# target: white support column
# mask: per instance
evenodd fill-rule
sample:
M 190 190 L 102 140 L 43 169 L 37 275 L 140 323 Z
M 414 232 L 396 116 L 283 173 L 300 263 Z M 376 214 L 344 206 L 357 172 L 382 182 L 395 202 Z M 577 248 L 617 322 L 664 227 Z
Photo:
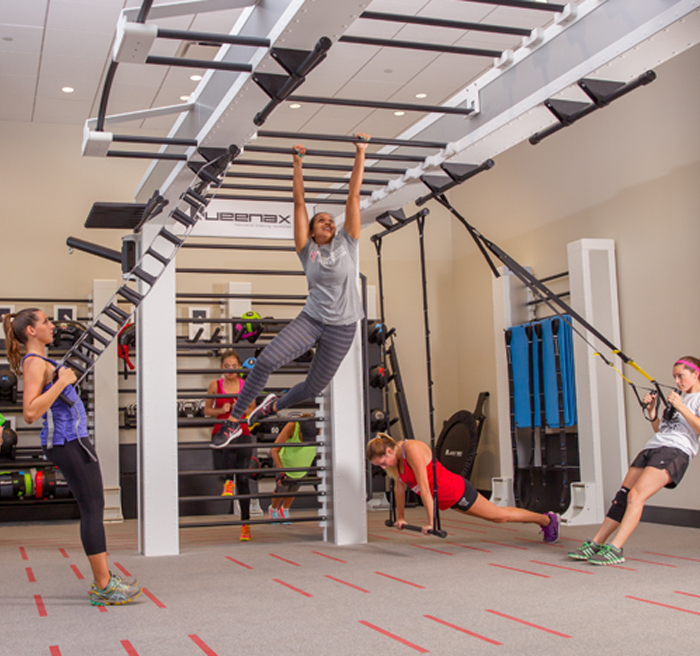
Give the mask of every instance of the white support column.
M 572 485 L 572 504 L 562 518 L 569 524 L 597 524 L 603 520 L 606 501 L 614 496 L 627 469 L 627 451 L 623 380 L 608 369 L 595 355 L 593 350 L 581 339 L 574 337 L 574 352 L 577 398 L 581 483 Z M 612 342 L 621 345 L 614 246 L 614 241 L 601 239 L 584 239 L 568 244 L 570 296 L 572 308 Z M 588 334 L 587 339 L 597 346 L 602 347 L 593 336 Z
M 492 289 L 497 378 L 497 410 L 499 433 L 499 476 L 492 479 L 492 502 L 500 506 L 514 506 L 512 442 L 510 424 L 510 406 L 507 359 L 504 338 L 504 331 L 511 326 L 520 324 L 529 320 L 527 305 L 527 290 L 523 283 L 506 268 L 502 267 L 499 271 L 500 277 L 493 279 Z
M 333 513 L 325 535 L 336 545 L 363 544 L 367 542 L 367 523 L 364 442 L 361 340 L 359 325 L 350 350 L 330 384 L 330 401 L 328 410 L 330 433 L 330 458 L 332 465 L 332 497 L 329 505 Z
M 137 397 L 139 501 L 139 546 L 141 553 L 147 556 L 174 555 L 179 553 L 178 462 L 176 395 L 177 391 L 176 352 L 175 260 L 165 270 L 155 286 L 141 304 L 137 312 Z M 149 244 L 161 226 L 149 222 L 143 227 L 142 244 Z
M 119 432 L 117 346 L 116 341 L 107 347 L 96 363 L 93 372 L 94 435 L 95 445 L 101 468 L 103 481 L 105 502 L 104 522 L 114 522 L 123 521 L 121 498 L 119 458 Z M 113 280 L 93 280 L 92 301 L 94 308 L 102 308 L 107 304 L 117 290 L 118 282 Z

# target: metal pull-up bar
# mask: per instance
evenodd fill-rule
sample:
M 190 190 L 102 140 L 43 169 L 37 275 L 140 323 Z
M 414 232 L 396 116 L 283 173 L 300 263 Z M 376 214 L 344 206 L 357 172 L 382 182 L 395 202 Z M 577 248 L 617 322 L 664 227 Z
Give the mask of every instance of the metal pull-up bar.
M 325 141 L 347 143 L 356 143 L 365 141 L 362 138 L 354 136 L 311 133 L 299 133 L 279 131 L 270 131 L 260 130 L 256 135 L 261 138 L 290 139 L 302 141 Z M 439 149 L 447 148 L 448 142 L 422 141 L 402 139 L 378 138 L 373 136 L 371 140 L 372 144 L 395 146 L 402 146 L 418 148 Z
M 462 1 L 475 3 L 488 4 L 499 6 L 520 8 L 532 10 L 546 11 L 560 13 L 564 11 L 565 5 L 546 2 L 542 2 L 530 0 L 462 0 Z
M 367 152 L 365 155 L 366 159 L 382 160 L 391 161 L 423 162 L 425 158 L 421 156 L 415 155 L 385 154 L 371 153 Z M 306 155 L 311 156 L 354 159 L 355 154 L 350 152 L 319 150 L 314 150 L 306 149 Z M 295 151 L 291 148 L 270 147 L 251 145 L 244 148 L 248 152 L 253 152 L 277 154 L 287 154 L 292 155 Z
M 234 172 L 230 171 L 226 173 L 226 177 L 237 178 L 245 178 L 267 180 L 293 181 L 293 175 L 265 173 L 243 172 Z M 309 176 L 305 175 L 303 179 L 307 182 L 314 182 L 344 184 L 347 185 L 349 182 L 349 178 L 340 178 L 325 176 Z M 385 186 L 388 182 L 385 180 L 363 178 L 362 184 L 370 186 Z
M 286 99 L 291 102 L 333 105 L 404 111 L 413 111 L 425 113 L 440 113 L 444 114 L 469 115 L 474 111 L 472 108 L 425 105 L 365 100 L 358 100 L 339 98 L 328 98 L 312 96 L 303 96 L 291 95 Z
M 502 51 L 474 48 L 468 47 L 395 40 L 374 38 L 357 36 L 344 35 L 339 38 L 340 42 L 362 45 L 367 45 L 434 52 L 486 57 L 493 58 L 498 58 L 502 56 Z
M 267 167 L 278 168 L 291 168 L 293 164 L 291 160 L 288 162 L 269 160 L 256 160 L 241 158 L 243 159 L 236 159 L 233 163 L 242 166 Z M 304 163 L 304 170 L 308 169 L 351 172 L 353 167 L 336 164 L 312 163 Z M 370 170 L 374 174 L 403 175 L 405 171 L 401 169 L 371 166 Z

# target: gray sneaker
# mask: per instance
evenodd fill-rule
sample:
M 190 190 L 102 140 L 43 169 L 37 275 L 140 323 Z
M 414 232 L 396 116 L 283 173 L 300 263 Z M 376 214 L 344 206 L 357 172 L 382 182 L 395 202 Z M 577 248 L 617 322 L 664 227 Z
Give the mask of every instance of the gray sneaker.
M 586 540 L 580 547 L 575 550 L 568 553 L 568 557 L 575 560 L 588 560 L 592 556 L 598 553 L 601 547 L 599 544 L 591 540 Z
M 91 604 L 97 606 L 126 604 L 134 600 L 141 594 L 142 590 L 138 585 L 129 586 L 122 579 L 112 576 L 106 588 L 101 590 L 93 581 L 89 595 Z
M 135 577 L 127 576 L 123 576 L 118 574 L 114 574 L 114 573 L 110 571 L 110 576 L 114 579 L 130 587 L 134 586 L 138 586 L 138 581 Z
M 588 563 L 595 565 L 613 565 L 623 563 L 625 560 L 622 548 L 617 548 L 610 544 L 606 544 L 601 546 L 597 553 L 588 559 Z

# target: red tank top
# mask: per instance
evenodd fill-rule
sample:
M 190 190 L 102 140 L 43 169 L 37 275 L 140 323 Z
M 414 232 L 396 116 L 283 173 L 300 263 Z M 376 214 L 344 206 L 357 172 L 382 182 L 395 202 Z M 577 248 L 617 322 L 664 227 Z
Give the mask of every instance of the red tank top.
M 236 398 L 230 397 L 227 398 L 221 397 L 213 399 L 213 407 L 218 408 L 223 407 L 226 403 L 230 403 L 233 407 L 236 401 Z M 217 381 L 217 394 L 224 394 L 223 385 L 223 377 Z M 249 428 L 246 423 L 242 421 L 240 425 L 243 435 L 250 435 Z M 215 435 L 221 428 L 223 423 L 216 423 L 212 429 L 212 435 Z M 231 413 L 223 413 L 218 415 L 217 414 L 217 419 L 228 419 Z M 243 379 L 239 378 L 239 388 L 238 393 L 240 394 L 244 383 Z
M 466 480 L 462 477 L 448 470 L 437 461 L 436 465 L 438 489 L 438 506 L 441 511 L 449 508 L 456 504 L 464 495 L 466 486 Z M 416 494 L 420 495 L 420 489 L 414 471 L 412 470 L 405 457 L 404 443 L 401 446 L 404 459 L 404 471 L 398 475 L 400 480 L 410 487 Z M 428 481 L 430 492 L 432 495 L 433 483 L 433 467 L 432 462 L 426 466 Z

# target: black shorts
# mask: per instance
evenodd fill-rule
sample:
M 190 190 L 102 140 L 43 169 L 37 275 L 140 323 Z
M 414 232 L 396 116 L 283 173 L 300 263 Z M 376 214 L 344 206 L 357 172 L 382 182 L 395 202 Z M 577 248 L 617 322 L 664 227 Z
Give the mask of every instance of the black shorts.
M 300 482 L 303 481 L 304 477 L 297 479 L 291 479 L 285 476 L 284 483 L 278 481 L 274 490 L 275 494 L 292 493 L 298 491 L 300 487 Z
M 451 508 L 464 512 L 468 511 L 476 501 L 478 497 L 478 492 L 468 480 L 464 479 L 465 487 L 464 492 L 461 499 L 451 506 Z
M 671 447 L 659 447 L 642 450 L 636 457 L 630 466 L 638 468 L 653 467 L 657 469 L 668 471 L 672 482 L 665 486 L 670 489 L 674 488 L 679 484 L 687 469 L 691 458 L 683 451 L 679 449 Z

